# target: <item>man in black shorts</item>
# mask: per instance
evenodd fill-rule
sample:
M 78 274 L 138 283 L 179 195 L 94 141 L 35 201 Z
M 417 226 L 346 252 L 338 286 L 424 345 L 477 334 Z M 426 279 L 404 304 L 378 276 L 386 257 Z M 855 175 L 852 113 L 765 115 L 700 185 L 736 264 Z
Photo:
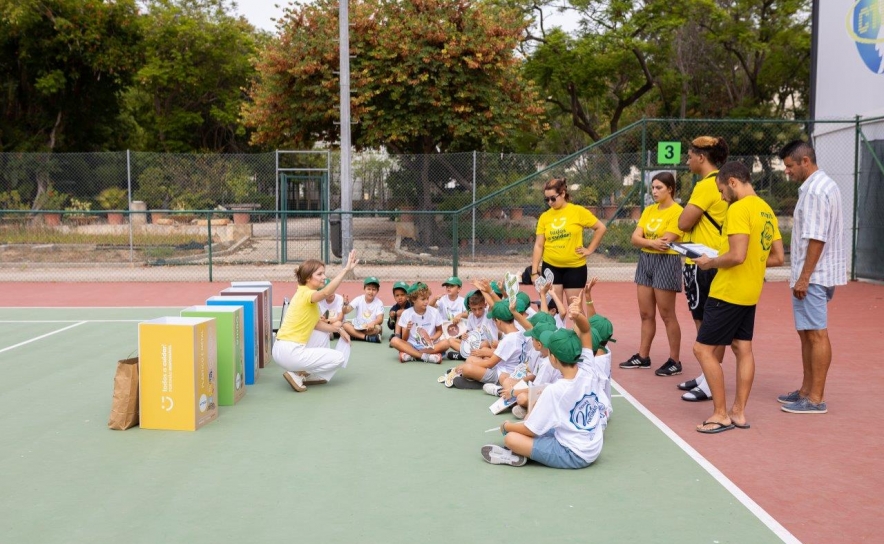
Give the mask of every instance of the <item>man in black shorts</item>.
M 721 246 L 719 256 L 712 258 L 704 255 L 694 260 L 701 270 L 719 269 L 713 281 L 694 348 L 694 353 L 701 366 L 712 393 L 714 408 L 713 414 L 696 428 L 698 432 L 712 434 L 736 428 L 748 428 L 745 410 L 754 377 L 755 364 L 751 341 L 753 337 L 756 306 L 760 297 L 767 267 L 783 265 L 784 251 L 776 217 L 768 204 L 754 193 L 749 168 L 738 162 L 729 162 L 722 166 L 717 177 L 717 184 L 724 200 L 730 203 L 725 220 L 724 233 L 726 237 Z M 724 378 L 720 359 L 715 350 L 731 346 L 737 361 L 736 394 L 731 410 L 727 411 Z

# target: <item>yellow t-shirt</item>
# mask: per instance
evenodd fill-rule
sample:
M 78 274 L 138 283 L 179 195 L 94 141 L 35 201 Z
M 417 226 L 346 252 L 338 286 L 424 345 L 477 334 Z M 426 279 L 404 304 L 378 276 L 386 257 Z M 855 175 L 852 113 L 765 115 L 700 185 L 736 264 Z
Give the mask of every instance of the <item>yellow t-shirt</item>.
M 301 344 L 307 344 L 312 332 L 320 318 L 319 304 L 311 302 L 311 297 L 316 291 L 304 286 L 299 286 L 285 314 L 284 320 L 277 333 L 277 340 L 289 341 Z
M 749 306 L 757 304 L 763 287 L 767 259 L 773 242 L 781 239 L 777 218 L 768 204 L 758 196 L 748 196 L 730 205 L 727 212 L 724 229 L 725 236 L 719 253 L 723 255 L 729 250 L 729 242 L 727 236 L 737 234 L 748 234 L 749 238 L 746 258 L 742 264 L 732 267 L 719 269 L 712 283 L 709 296 L 721 300 L 738 305 Z
M 551 208 L 540 216 L 537 223 L 536 234 L 544 236 L 545 240 L 543 255 L 543 261 L 555 267 L 574 268 L 586 265 L 586 258 L 575 251 L 583 245 L 583 229 L 592 227 L 598 220 L 590 211 L 579 205 L 569 203 L 558 210 Z
M 719 225 L 723 225 L 728 206 L 726 201 L 722 200 L 716 181 L 718 170 L 715 170 L 699 181 L 695 186 L 688 202 L 707 212 Z M 723 228 L 721 234 L 704 213 L 692 230 L 684 232 L 684 241 L 703 244 L 713 249 L 720 249 L 723 236 Z M 685 264 L 692 264 L 693 260 L 687 259 Z
M 680 237 L 684 234 L 678 227 L 678 220 L 683 208 L 678 203 L 674 203 L 664 210 L 659 210 L 659 204 L 654 204 L 645 208 L 637 225 L 643 229 L 644 238 L 650 240 L 656 240 L 668 232 Z M 643 252 L 655 254 L 679 254 L 673 250 L 660 251 L 655 249 L 646 248 L 642 248 Z

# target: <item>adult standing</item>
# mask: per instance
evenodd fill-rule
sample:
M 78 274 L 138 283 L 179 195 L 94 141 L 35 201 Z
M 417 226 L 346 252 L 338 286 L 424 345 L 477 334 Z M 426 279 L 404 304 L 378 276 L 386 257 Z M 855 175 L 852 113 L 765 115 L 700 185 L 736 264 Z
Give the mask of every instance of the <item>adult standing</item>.
M 534 280 L 547 269 L 553 273 L 553 289 L 560 300 L 571 300 L 571 297 L 579 297 L 588 279 L 587 260 L 597 249 L 606 231 L 606 226 L 584 207 L 573 204 L 564 178 L 556 178 L 548 181 L 544 186 L 544 199 L 550 208 L 538 217 L 531 269 L 531 279 Z M 594 231 L 588 246 L 584 247 L 583 232 L 586 227 Z
M 712 392 L 713 414 L 696 428 L 700 433 L 717 433 L 738 427 L 748 428 L 745 411 L 754 378 L 755 364 L 752 345 L 756 307 L 762 291 L 766 268 L 781 265 L 784 260 L 784 251 L 776 217 L 769 205 L 754 192 L 748 167 L 738 162 L 729 162 L 722 166 L 716 179 L 724 200 L 730 203 L 726 216 L 724 232 L 726 236 L 719 256 L 712 258 L 704 255 L 694 260 L 701 270 L 720 269 L 713 281 L 694 348 L 694 352 Z M 736 358 L 736 395 L 731 409 L 727 411 L 724 378 L 720 358 L 716 353 L 716 348 L 724 349 L 729 344 Z
M 719 167 L 727 160 L 729 150 L 726 142 L 722 137 L 702 136 L 692 140 L 688 153 L 687 165 L 692 174 L 702 177 L 694 186 L 691 196 L 678 220 L 678 228 L 684 232 L 683 241 L 702 244 L 717 250 L 722 243 L 722 227 L 728 206 L 721 196 L 716 181 Z M 712 282 L 717 272 L 715 268 L 704 270 L 698 268 L 692 259 L 686 259 L 683 269 L 685 294 L 697 331 L 701 328 L 705 306 Z M 678 388 L 687 392 L 682 395 L 683 400 L 695 402 L 712 399 L 712 394 L 703 374 L 696 378 L 679 384 Z M 720 347 L 715 350 L 720 360 L 724 357 L 724 347 Z
M 777 397 L 782 404 L 782 410 L 789 413 L 819 414 L 828 412 L 823 393 L 832 356 L 831 346 L 827 330 L 827 304 L 832 299 L 836 285 L 845 285 L 847 281 L 845 245 L 843 241 L 843 223 L 841 195 L 837 184 L 817 166 L 815 152 L 810 143 L 795 141 L 786 145 L 778 154 L 784 163 L 786 175 L 790 180 L 800 183 L 799 197 L 793 216 L 790 283 L 795 324 L 801 343 L 803 370 L 803 381 L 800 389 Z
M 329 283 L 325 285 L 325 264 L 315 259 L 307 260 L 297 268 L 295 272 L 299 286 L 292 300 L 277 334 L 272 353 L 275 362 L 287 371 L 284 376 L 293 389 L 298 392 L 305 391 L 307 385 L 328 383 L 337 370 L 343 367 L 347 360 L 344 354 L 337 350 L 322 346 L 321 337 L 330 332 L 341 334 L 341 342 L 350 340 L 340 323 L 330 324 L 320 322 L 319 302 L 333 294 L 347 273 L 353 270 L 358 262 L 355 251 L 351 251 L 345 266 Z
M 641 323 L 641 339 L 638 353 L 619 365 L 622 369 L 651 368 L 649 353 L 656 331 L 656 314 L 658 310 L 664 323 L 669 344 L 669 359 L 654 372 L 659 376 L 669 376 L 681 374 L 680 350 L 681 332 L 675 311 L 675 294 L 681 291 L 682 267 L 680 255 L 669 247 L 669 243 L 678 240 L 682 234 L 678 227 L 678 221 L 683 208 L 673 200 L 677 189 L 675 177 L 670 172 L 661 172 L 651 180 L 651 190 L 655 203 L 644 210 L 631 239 L 633 245 L 641 249 L 634 280 L 636 284 Z

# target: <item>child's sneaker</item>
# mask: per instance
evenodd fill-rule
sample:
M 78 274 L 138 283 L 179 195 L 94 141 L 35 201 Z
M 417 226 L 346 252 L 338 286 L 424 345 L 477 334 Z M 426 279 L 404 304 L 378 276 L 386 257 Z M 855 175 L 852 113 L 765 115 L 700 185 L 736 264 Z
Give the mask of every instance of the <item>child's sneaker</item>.
M 449 388 L 453 387 L 453 381 L 458 375 L 455 369 L 453 368 L 447 372 L 443 381 L 445 387 Z
M 399 354 L 399 358 L 400 362 L 404 363 L 405 362 L 413 361 L 416 359 L 410 355 L 404 352 L 400 352 Z
M 519 419 L 524 419 L 527 414 L 527 409 L 519 405 L 513 406 L 512 412 L 513 416 Z
M 364 341 L 371 343 L 381 343 L 381 340 L 380 335 L 366 335 L 364 339 Z
M 524 466 L 527 462 L 527 457 L 515 454 L 509 449 L 495 445 L 486 445 L 481 448 L 481 453 L 485 461 L 491 464 L 504 465 L 508 465 L 516 467 Z
M 284 375 L 285 379 L 296 392 L 301 392 L 306 391 L 306 387 L 302 376 L 293 372 L 285 372 Z
M 465 358 L 458 352 L 453 351 L 449 351 L 447 354 L 447 358 L 450 360 L 464 360 Z
M 501 386 L 495 384 L 489 383 L 483 384 L 483 390 L 486 394 L 494 396 L 500 396 Z
M 640 357 L 639 353 L 636 353 L 626 361 L 619 364 L 619 367 L 623 369 L 631 369 L 640 368 L 647 369 L 651 367 L 651 361 L 649 357 L 645 358 Z
M 442 359 L 441 354 L 425 354 L 421 357 L 423 361 L 433 364 L 440 364 Z

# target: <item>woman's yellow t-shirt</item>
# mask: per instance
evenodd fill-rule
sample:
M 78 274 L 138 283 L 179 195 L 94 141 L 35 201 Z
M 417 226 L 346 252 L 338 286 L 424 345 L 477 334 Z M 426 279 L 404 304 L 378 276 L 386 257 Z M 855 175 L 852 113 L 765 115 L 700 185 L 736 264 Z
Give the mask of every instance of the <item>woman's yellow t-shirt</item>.
M 724 237 L 719 254 L 723 255 L 729 251 L 728 235 L 745 234 L 749 236 L 746 258 L 742 264 L 728 268 L 719 269 L 710 288 L 709 297 L 714 298 L 737 305 L 749 306 L 757 304 L 763 287 L 767 259 L 773 242 L 781 239 L 777 218 L 768 204 L 758 196 L 750 196 L 741 199 L 729 206 L 723 230 Z
M 569 203 L 558 210 L 551 208 L 542 214 L 538 219 L 536 231 L 536 235 L 543 235 L 545 239 L 543 255 L 543 261 L 555 267 L 574 268 L 586 265 L 586 258 L 575 251 L 583 245 L 583 229 L 592 227 L 598 220 L 590 211 L 579 205 Z
M 277 333 L 277 340 L 288 341 L 306 345 L 320 317 L 319 304 L 311 302 L 312 294 L 317 292 L 305 286 L 299 286 L 285 314 L 282 324 Z
M 659 210 L 659 204 L 654 204 L 645 208 L 637 225 L 643 229 L 644 238 L 650 240 L 654 240 L 658 239 L 668 232 L 674 234 L 679 238 L 684 234 L 678 227 L 678 220 L 684 208 L 675 202 L 667 208 L 663 210 Z M 641 248 L 643 252 L 655 254 L 679 254 L 673 250 L 660 251 L 655 249 L 647 248 Z

